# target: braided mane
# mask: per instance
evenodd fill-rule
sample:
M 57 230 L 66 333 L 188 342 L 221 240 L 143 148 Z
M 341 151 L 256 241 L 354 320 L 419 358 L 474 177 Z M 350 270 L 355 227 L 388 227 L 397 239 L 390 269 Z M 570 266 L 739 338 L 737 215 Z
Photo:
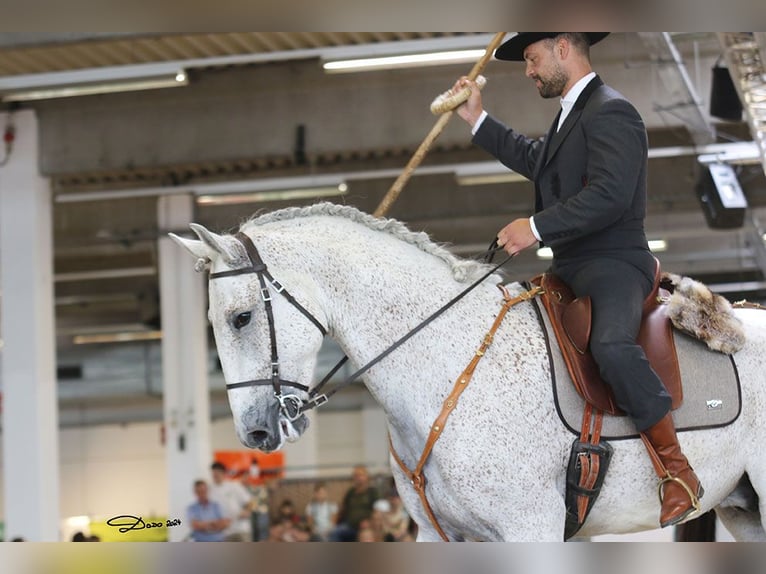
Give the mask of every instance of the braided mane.
M 359 210 L 355 207 L 335 204 L 328 202 L 322 202 L 310 206 L 302 207 L 290 207 L 256 216 L 245 222 L 240 226 L 240 230 L 244 232 L 253 227 L 275 222 L 284 221 L 302 217 L 321 216 L 339 216 L 363 225 L 370 229 L 387 233 L 428 253 L 444 261 L 450 266 L 453 276 L 457 281 L 466 282 L 476 279 L 488 269 L 487 265 L 471 260 L 459 259 L 443 246 L 432 241 L 426 233 L 410 231 L 403 222 L 393 219 L 375 217 Z

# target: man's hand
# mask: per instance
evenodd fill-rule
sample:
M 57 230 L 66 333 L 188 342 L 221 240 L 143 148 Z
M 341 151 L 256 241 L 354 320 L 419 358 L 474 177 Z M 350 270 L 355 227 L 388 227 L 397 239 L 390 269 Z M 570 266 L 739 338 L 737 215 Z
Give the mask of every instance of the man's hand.
M 508 254 L 513 255 L 535 244 L 537 240 L 532 232 L 531 226 L 528 218 L 524 218 L 514 220 L 499 231 L 497 235 L 498 246 L 503 247 Z
M 469 80 L 467 76 L 463 76 L 457 80 L 451 90 L 454 93 L 458 92 L 465 88 L 470 88 L 471 93 L 467 101 L 456 108 L 458 115 L 466 121 L 473 127 L 483 112 L 481 93 L 479 88 L 474 81 Z

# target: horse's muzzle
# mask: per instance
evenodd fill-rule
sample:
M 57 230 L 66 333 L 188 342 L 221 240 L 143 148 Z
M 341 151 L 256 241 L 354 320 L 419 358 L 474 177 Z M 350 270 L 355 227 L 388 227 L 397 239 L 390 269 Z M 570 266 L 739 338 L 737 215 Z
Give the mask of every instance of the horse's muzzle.
M 291 421 L 281 414 L 278 408 L 270 409 L 270 411 L 266 421 L 252 410 L 244 415 L 241 420 L 242 425 L 239 433 L 241 442 L 249 448 L 256 449 L 266 452 L 270 452 L 280 449 L 286 441 L 294 441 L 305 431 L 309 422 L 305 415 L 299 416 L 296 420 Z

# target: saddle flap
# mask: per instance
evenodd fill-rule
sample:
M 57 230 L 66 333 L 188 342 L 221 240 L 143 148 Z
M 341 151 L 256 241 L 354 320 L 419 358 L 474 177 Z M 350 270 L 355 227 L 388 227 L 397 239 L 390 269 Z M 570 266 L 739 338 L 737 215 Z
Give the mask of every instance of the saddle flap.
M 625 414 L 617 405 L 613 392 L 601 377 L 598 367 L 588 349 L 591 327 L 591 301 L 589 297 L 575 298 L 571 290 L 561 279 L 549 272 L 531 279 L 532 284 L 543 286 L 544 292 L 541 299 L 576 389 L 585 401 L 608 414 L 617 415 Z M 659 267 L 658 263 L 653 289 L 644 302 L 644 315 L 637 342 L 643 349 L 652 367 L 660 378 L 671 396 L 673 409 L 679 408 L 682 401 L 682 391 L 680 373 L 671 324 L 667 316 L 665 306 L 658 303 Z
M 574 299 L 563 309 L 562 316 L 562 322 L 564 330 L 569 340 L 576 349 L 578 353 L 583 354 L 587 353 L 591 330 L 591 298 L 586 296 Z

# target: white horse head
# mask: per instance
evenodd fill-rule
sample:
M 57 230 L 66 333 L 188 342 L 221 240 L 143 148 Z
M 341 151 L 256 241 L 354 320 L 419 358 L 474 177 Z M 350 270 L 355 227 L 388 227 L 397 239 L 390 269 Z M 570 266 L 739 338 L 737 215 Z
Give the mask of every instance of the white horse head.
M 318 298 L 318 292 L 304 264 L 294 269 L 279 267 L 280 251 L 263 237 L 258 242 L 279 269 L 277 285 L 267 279 L 263 290 L 252 272 L 235 275 L 227 275 L 209 283 L 209 320 L 212 324 L 225 379 L 230 385 L 229 399 L 239 440 L 248 447 L 269 451 L 281 448 L 285 441 L 296 441 L 308 426 L 308 419 L 302 414 L 293 419 L 286 416 L 281 406 L 286 399 L 291 406 L 299 403 L 291 398 L 302 399 L 311 384 L 317 355 L 323 338 L 322 334 L 310 320 L 278 294 L 282 287 L 295 296 L 301 307 L 309 312 L 321 326 L 328 321 Z M 192 240 L 170 235 L 198 258 L 197 270 L 209 269 L 211 278 L 230 270 L 247 270 L 253 267 L 244 245 L 234 237 L 218 235 L 197 224 L 190 224 L 200 240 Z M 271 333 L 266 309 L 267 299 L 273 315 L 278 362 L 272 361 Z M 246 384 L 238 387 L 236 383 L 261 380 L 259 385 Z

